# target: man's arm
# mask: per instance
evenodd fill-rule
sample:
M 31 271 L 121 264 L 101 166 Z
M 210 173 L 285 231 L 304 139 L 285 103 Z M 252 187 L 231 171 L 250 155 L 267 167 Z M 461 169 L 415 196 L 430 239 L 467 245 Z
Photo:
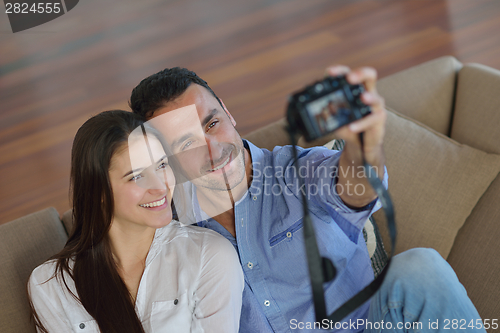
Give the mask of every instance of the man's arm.
M 375 69 L 367 67 L 351 70 L 344 66 L 335 66 L 327 69 L 327 73 L 332 76 L 345 75 L 350 84 L 364 84 L 366 90 L 362 95 L 363 102 L 371 107 L 372 113 L 365 117 L 339 129 L 335 133 L 337 137 L 345 141 L 345 146 L 340 156 L 337 184 L 337 192 L 345 204 L 353 208 L 359 208 L 365 206 L 378 197 L 371 187 L 365 175 L 359 137 L 359 133 L 364 132 L 364 152 L 366 161 L 375 168 L 379 177 L 383 180 L 385 160 L 382 146 L 385 129 L 386 115 L 384 100 L 378 94 L 375 87 L 377 76 Z

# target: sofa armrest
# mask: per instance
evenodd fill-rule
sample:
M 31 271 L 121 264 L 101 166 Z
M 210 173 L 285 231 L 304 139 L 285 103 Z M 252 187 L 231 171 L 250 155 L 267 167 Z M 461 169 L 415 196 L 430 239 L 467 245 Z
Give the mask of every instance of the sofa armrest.
M 27 297 L 26 284 L 32 270 L 62 249 L 67 239 L 67 236 L 56 209 L 52 207 L 15 220 L 0 226 L 0 333 L 35 332 L 34 326 L 30 323 L 30 311 Z
M 62 216 L 62 220 L 61 218 L 64 227 L 67 234 L 70 235 L 73 225 L 73 220 L 72 209 L 68 209 L 70 210 L 65 211 Z

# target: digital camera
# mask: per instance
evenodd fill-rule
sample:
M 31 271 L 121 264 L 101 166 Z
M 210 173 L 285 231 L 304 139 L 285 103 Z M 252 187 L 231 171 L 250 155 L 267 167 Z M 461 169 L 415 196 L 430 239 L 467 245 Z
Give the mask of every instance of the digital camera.
M 311 141 L 365 116 L 371 112 L 370 107 L 364 104 L 361 100 L 361 95 L 364 90 L 363 85 L 352 85 L 348 83 L 345 76 L 340 76 L 336 77 L 328 77 L 321 81 L 316 82 L 295 93 L 289 97 L 289 102 L 287 112 L 288 123 L 297 131 L 303 134 L 307 141 Z

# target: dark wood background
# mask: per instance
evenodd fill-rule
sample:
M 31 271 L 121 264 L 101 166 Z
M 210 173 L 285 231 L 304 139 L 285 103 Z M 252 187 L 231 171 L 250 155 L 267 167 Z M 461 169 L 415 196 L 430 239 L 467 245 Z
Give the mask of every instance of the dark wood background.
M 12 34 L 4 9 L 0 15 L 0 224 L 52 205 L 61 213 L 69 208 L 68 196 L 70 151 L 73 137 L 77 129 L 88 117 L 106 109 L 119 108 L 128 109 L 127 102 L 132 88 L 143 78 L 166 67 L 183 66 L 195 71 L 206 80 L 223 100 L 237 121 L 240 133 L 244 134 L 283 116 L 287 94 L 322 76 L 327 65 L 341 63 L 354 67 L 364 65 L 374 66 L 382 77 L 419 63 L 444 55 L 453 55 L 463 62 L 477 62 L 500 69 L 500 0 L 381 0 L 377 1 L 317 0 L 181 0 L 82 0 L 72 11 L 49 23 L 20 33 Z

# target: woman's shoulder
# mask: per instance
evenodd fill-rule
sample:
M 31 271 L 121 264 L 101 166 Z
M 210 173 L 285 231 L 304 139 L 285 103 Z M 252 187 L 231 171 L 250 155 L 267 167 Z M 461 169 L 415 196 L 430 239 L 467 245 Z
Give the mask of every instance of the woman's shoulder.
M 30 278 L 30 282 L 34 282 L 40 284 L 52 279 L 55 276 L 57 264 L 57 260 L 49 260 L 36 267 L 32 272 Z
M 219 257 L 226 256 L 234 257 L 236 252 L 230 241 L 215 231 L 205 228 L 192 225 L 186 225 L 173 220 L 167 228 L 163 237 L 163 244 L 166 246 L 177 244 L 179 244 L 185 247 L 183 251 L 189 250 L 189 252 L 196 251 L 200 252 L 204 257 L 209 256 L 218 255 Z
M 48 331 L 53 332 L 68 332 L 76 330 L 83 322 L 91 332 L 98 332 L 91 327 L 96 327 L 93 319 L 87 312 L 79 300 L 73 279 L 67 272 L 61 273 L 57 265 L 57 260 L 49 260 L 34 269 L 28 281 L 28 293 L 34 309 L 39 319 Z M 68 264 L 71 270 L 74 262 L 71 259 Z
M 180 228 L 181 228 L 191 236 L 203 238 L 206 241 L 212 241 L 219 242 L 223 240 L 229 243 L 229 241 L 224 237 L 215 231 L 207 228 L 196 226 L 198 225 L 183 225 L 179 223 L 178 224 Z
M 37 288 L 42 288 L 48 290 L 63 290 L 62 286 L 61 273 L 58 268 L 57 264 L 57 260 L 49 260 L 38 266 L 33 270 L 29 278 L 29 283 L 30 289 Z M 71 277 L 65 271 L 64 276 L 65 283 L 69 286 L 73 285 Z M 70 262 L 71 267 L 73 262 Z
M 199 243 L 209 242 L 220 243 L 229 243 L 223 236 L 216 232 L 212 230 L 194 225 L 189 225 L 183 224 L 176 220 L 172 220 L 170 224 L 158 230 L 156 236 L 164 242 L 170 242 L 177 239 L 180 239 L 189 237 L 190 239 Z

